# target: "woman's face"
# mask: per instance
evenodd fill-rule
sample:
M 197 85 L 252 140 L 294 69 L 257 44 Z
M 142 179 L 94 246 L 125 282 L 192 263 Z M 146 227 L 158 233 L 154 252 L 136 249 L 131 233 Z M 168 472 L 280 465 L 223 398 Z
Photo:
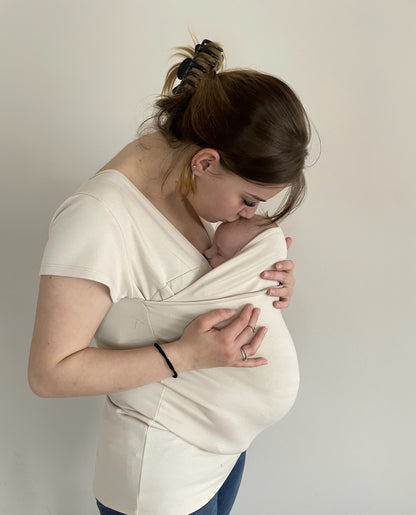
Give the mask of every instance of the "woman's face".
M 283 190 L 286 185 L 260 185 L 254 184 L 232 173 L 226 171 L 218 164 L 211 165 L 202 172 L 195 173 L 196 191 L 190 194 L 188 199 L 194 209 L 199 216 L 210 222 L 231 222 L 241 218 L 251 218 L 255 213 L 260 202 L 269 200 Z

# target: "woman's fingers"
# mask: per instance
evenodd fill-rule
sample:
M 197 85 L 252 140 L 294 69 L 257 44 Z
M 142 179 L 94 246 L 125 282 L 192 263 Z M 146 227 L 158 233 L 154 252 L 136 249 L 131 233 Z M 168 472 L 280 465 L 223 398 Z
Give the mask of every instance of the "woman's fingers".
M 294 260 L 282 260 L 278 262 L 274 265 L 274 266 L 277 271 L 282 270 L 288 272 L 293 271 L 295 265 L 293 261 Z
M 258 320 L 260 313 L 260 309 L 258 308 L 254 308 L 252 312 L 251 316 L 249 320 L 248 327 L 252 329 L 254 335 L 255 330 Z
M 261 277 L 264 279 L 275 280 L 279 273 L 288 274 L 292 274 L 295 266 L 294 262 L 291 260 L 283 260 L 274 264 L 274 269 L 270 270 L 266 270 L 261 273 Z
M 188 345 L 191 350 L 194 369 L 220 366 L 243 366 L 252 367 L 268 364 L 266 359 L 258 357 L 252 358 L 257 352 L 266 333 L 266 327 L 257 327 L 260 313 L 260 309 L 255 307 L 251 304 L 247 304 L 237 316 L 235 310 L 225 309 L 217 309 L 200 316 L 188 325 L 181 338 L 183 345 Z M 218 330 L 217 324 L 229 321 L 226 326 Z
M 241 361 L 241 363 L 238 363 L 233 366 L 235 366 L 241 368 L 253 368 L 255 367 L 267 365 L 268 363 L 266 359 L 262 357 L 257 357 L 253 358 L 246 359 L 248 360 L 246 361 Z
M 273 306 L 278 309 L 287 308 L 290 304 L 291 298 L 293 294 L 293 287 L 288 287 L 283 286 L 278 288 L 270 288 L 266 293 L 271 296 L 278 297 L 274 302 L 273 300 Z
M 262 272 L 261 277 L 268 280 L 276 281 L 276 287 L 269 288 L 269 294 L 278 296 L 283 292 L 277 292 L 276 289 L 282 287 L 289 289 L 289 293 L 293 290 L 295 283 L 295 278 L 293 274 L 294 264 L 292 261 L 283 261 L 275 264 L 276 270 L 269 270 Z M 285 268 L 279 268 L 281 264 L 281 266 Z
M 246 330 L 251 319 L 254 308 L 252 304 L 247 304 L 242 310 L 238 316 L 227 326 L 222 330 L 224 334 L 229 337 L 232 342 L 237 339 L 241 333 Z
M 261 327 L 257 328 L 257 324 L 261 310 L 258 308 L 253 308 L 247 325 L 240 334 L 236 340 L 238 346 L 236 350 L 237 366 L 253 367 L 267 364 L 267 359 L 260 357 L 252 358 L 257 352 L 262 342 L 267 331 L 267 327 Z
M 273 306 L 277 309 L 282 309 L 287 308 L 290 304 L 290 298 L 285 299 L 279 298 L 278 300 L 274 301 L 273 302 Z
M 223 345 L 229 346 L 229 355 L 234 357 L 234 366 L 246 366 L 253 367 L 267 364 L 266 358 L 249 358 L 256 354 L 268 329 L 264 327 L 256 328 L 261 309 L 253 307 L 250 303 L 244 307 L 239 315 L 227 326 L 219 331 L 224 335 Z
M 263 340 L 267 332 L 267 327 L 259 327 L 249 343 L 243 345 L 242 347 L 248 359 L 246 360 L 241 359 L 241 365 L 239 362 L 239 366 L 243 366 L 250 367 L 263 365 L 267 364 L 267 359 L 260 357 L 252 358 L 257 352 L 260 347 Z
M 263 326 L 264 327 L 259 327 L 256 331 L 256 333 L 250 342 L 245 346 L 247 347 L 249 351 L 249 355 L 252 356 L 256 354 L 267 332 L 267 328 Z
M 275 264 L 275 270 L 270 270 L 264 271 L 261 275 L 262 278 L 274 281 L 276 281 L 276 286 L 270 287 L 267 291 L 268 295 L 279 298 L 273 302 L 274 307 L 280 309 L 288 307 L 294 290 L 295 282 L 296 282 L 293 274 L 294 264 L 292 260 L 284 260 Z
M 198 323 L 198 327 L 201 332 L 205 332 L 210 331 L 214 327 L 222 322 L 230 319 L 235 314 L 235 310 L 231 309 L 216 309 L 198 317 L 195 321 Z
M 274 287 L 268 289 L 267 292 L 268 295 L 277 297 L 282 298 L 288 298 L 292 295 L 293 291 L 293 288 L 289 287 L 289 285 L 285 285 L 283 282 L 281 285 Z

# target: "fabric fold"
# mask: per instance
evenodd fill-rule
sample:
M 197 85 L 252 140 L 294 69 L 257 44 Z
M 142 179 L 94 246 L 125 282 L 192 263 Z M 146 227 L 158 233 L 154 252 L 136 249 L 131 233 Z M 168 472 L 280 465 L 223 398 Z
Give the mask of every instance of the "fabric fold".
M 267 282 L 260 278 L 259 271 L 270 268 L 277 260 L 286 258 L 286 244 L 282 230 L 278 226 L 261 233 L 233 258 L 199 278 L 195 282 L 162 301 L 142 301 L 153 336 L 160 343 L 165 343 L 179 338 L 187 324 L 200 315 L 217 308 L 232 308 L 239 312 L 248 302 L 261 310 L 258 326 L 266 325 L 269 329 L 257 354 L 268 358 L 268 365 L 254 368 L 225 367 L 185 372 L 177 378 L 169 378 L 159 383 L 111 395 L 112 401 L 120 407 L 135 410 L 176 434 L 186 441 L 207 451 L 223 454 L 234 454 L 244 451 L 260 432 L 283 417 L 294 404 L 299 384 L 299 372 L 295 348 L 292 339 L 280 312 L 273 307 L 273 299 L 266 294 Z M 161 399 L 155 412 L 155 398 Z

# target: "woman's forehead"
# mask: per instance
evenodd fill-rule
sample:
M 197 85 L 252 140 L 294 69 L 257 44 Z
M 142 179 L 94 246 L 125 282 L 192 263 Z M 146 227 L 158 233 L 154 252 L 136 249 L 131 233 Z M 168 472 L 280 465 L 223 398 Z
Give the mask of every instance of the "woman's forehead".
M 272 184 L 254 183 L 249 181 L 245 181 L 247 190 L 255 192 L 255 191 L 260 192 L 265 195 L 273 195 L 280 192 L 281 191 L 288 185 L 284 184 Z
M 269 199 L 283 190 L 288 184 L 273 184 L 259 183 L 247 180 L 234 174 L 235 180 L 244 191 L 245 193 L 250 195 L 260 201 L 263 201 Z

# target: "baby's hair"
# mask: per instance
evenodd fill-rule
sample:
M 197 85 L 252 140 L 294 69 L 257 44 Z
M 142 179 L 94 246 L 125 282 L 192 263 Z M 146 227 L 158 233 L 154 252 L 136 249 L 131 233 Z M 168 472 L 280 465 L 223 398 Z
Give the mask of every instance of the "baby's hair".
M 252 235 L 252 238 L 272 227 L 278 227 L 277 221 L 274 221 L 272 217 L 265 215 L 259 215 L 255 214 L 252 218 L 248 219 L 241 218 L 235 222 L 231 222 L 234 224 L 240 224 L 246 227 L 247 233 Z

